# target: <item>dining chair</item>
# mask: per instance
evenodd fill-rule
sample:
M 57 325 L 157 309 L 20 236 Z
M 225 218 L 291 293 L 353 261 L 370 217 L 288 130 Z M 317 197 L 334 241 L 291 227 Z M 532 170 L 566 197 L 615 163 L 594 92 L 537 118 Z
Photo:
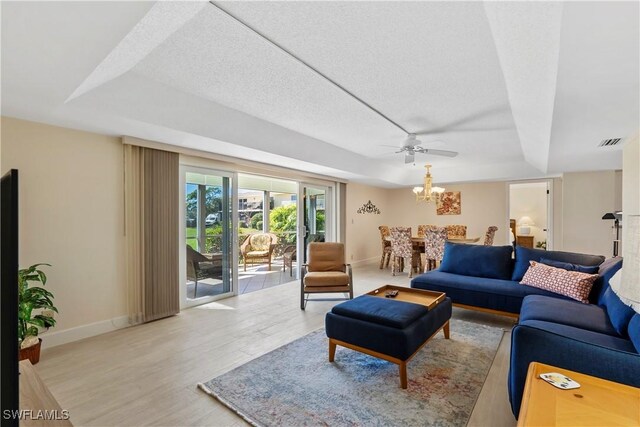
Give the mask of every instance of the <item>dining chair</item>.
M 419 251 L 414 249 L 412 240 L 411 227 L 390 227 L 391 251 L 391 257 L 393 258 L 392 267 L 392 275 L 395 276 L 398 271 L 402 271 L 401 266 L 401 262 L 408 258 L 409 260 L 409 277 L 412 277 L 413 270 L 420 268 L 421 263 Z
M 382 252 L 381 257 L 380 264 L 379 268 L 381 269 L 389 267 L 389 263 L 391 258 L 391 242 L 389 239 L 390 233 L 389 226 L 382 225 L 378 227 L 380 232 L 381 240 Z M 384 264 L 386 260 L 386 265 Z
M 424 273 L 430 270 L 436 268 L 436 263 L 441 262 L 443 257 L 445 244 L 448 238 L 448 232 L 446 227 L 433 227 L 427 231 L 425 238 L 425 264 Z
M 499 227 L 495 226 L 490 226 L 487 231 L 485 235 L 484 245 L 487 246 L 492 246 L 494 241 L 495 234 Z
M 447 234 L 447 238 L 450 239 L 462 239 L 466 238 L 467 232 L 467 226 L 465 225 L 448 225 L 446 226 Z
M 426 231 L 431 228 L 435 226 L 433 225 L 418 225 L 417 237 L 419 237 L 424 238 L 426 235 Z

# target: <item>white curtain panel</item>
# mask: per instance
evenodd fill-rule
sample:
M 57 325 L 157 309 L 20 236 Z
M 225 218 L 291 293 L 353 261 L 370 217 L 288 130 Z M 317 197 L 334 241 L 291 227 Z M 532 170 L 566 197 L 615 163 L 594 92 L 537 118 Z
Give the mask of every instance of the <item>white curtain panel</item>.
M 611 282 L 612 288 L 624 303 L 632 307 L 635 311 L 640 313 L 640 215 L 627 215 L 623 225 L 623 264 L 621 280 Z

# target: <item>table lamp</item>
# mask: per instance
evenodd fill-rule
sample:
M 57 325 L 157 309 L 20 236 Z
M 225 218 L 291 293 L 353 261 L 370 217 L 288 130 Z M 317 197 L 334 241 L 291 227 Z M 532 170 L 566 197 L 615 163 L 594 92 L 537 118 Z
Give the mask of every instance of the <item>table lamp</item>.
M 535 225 L 535 224 L 531 218 L 527 216 L 524 216 L 520 218 L 518 222 L 520 227 L 519 228 L 519 234 L 522 235 L 529 235 L 531 231 L 530 227 Z

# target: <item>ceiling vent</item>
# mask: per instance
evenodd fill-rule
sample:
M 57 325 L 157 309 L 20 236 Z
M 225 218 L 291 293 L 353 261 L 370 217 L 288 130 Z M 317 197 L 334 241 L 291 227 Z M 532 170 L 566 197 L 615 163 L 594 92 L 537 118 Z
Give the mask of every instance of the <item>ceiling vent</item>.
M 598 145 L 598 147 L 606 147 L 615 146 L 619 144 L 622 140 L 622 138 L 614 138 L 610 139 L 606 139 L 601 141 Z

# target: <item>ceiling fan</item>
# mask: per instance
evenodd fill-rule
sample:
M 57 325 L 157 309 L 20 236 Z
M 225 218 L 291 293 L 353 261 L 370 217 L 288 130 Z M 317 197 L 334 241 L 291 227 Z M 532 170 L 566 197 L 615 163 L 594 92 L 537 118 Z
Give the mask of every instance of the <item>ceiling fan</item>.
M 417 135 L 413 133 L 409 133 L 402 147 L 392 146 L 386 146 L 400 149 L 394 153 L 405 153 L 405 164 L 412 163 L 415 161 L 415 154 L 417 153 L 448 157 L 457 157 L 458 152 L 446 150 L 432 149 L 420 146 L 421 141 L 417 139 Z

